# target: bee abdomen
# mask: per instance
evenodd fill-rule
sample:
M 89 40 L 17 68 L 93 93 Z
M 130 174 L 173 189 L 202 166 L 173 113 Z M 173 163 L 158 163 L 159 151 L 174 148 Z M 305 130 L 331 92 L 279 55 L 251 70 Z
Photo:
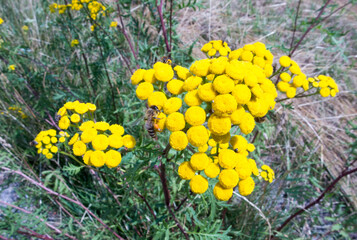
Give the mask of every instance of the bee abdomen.
M 149 134 L 152 138 L 156 138 L 156 133 L 154 128 L 151 128 L 147 129 L 147 130 Z

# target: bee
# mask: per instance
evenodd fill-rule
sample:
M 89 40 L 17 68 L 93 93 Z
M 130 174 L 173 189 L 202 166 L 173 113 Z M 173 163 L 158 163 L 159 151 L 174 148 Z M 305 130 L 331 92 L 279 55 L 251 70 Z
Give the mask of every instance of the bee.
M 153 139 L 157 139 L 156 130 L 158 130 L 160 131 L 158 124 L 155 122 L 160 119 L 157 116 L 159 115 L 160 111 L 158 107 L 154 105 L 151 105 L 147 110 L 145 116 L 145 128 L 148 132 L 151 138 L 152 137 Z
M 33 140 L 34 141 L 30 141 L 29 144 L 31 146 L 35 146 L 39 143 L 37 141 Z
M 255 121 L 259 123 L 263 123 L 266 119 L 265 115 L 264 117 L 259 118 L 261 117 L 255 117 Z
M 161 62 L 171 65 L 172 62 L 171 59 L 168 58 L 170 57 L 164 56 L 161 58 Z
M 55 117 L 55 122 L 58 123 L 62 116 L 57 114 L 56 112 Z

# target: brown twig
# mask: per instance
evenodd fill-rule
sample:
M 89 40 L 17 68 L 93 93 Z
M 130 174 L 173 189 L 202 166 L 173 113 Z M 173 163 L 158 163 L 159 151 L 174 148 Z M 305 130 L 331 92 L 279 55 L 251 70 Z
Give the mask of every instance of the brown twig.
M 170 33 L 170 48 L 172 51 L 172 23 L 173 7 L 173 0 L 170 0 L 170 19 L 169 17 L 170 30 L 169 35 Z M 171 52 L 170 52 L 168 57 L 171 58 Z
M 163 6 L 163 0 L 160 0 L 160 5 L 157 5 L 157 0 L 156 1 L 157 9 L 159 14 L 161 26 L 163 31 L 164 41 L 165 41 L 166 49 L 169 56 L 171 54 L 171 50 L 168 40 L 166 28 L 164 22 L 162 10 Z
M 170 203 L 170 195 L 169 190 L 167 184 L 166 174 L 165 170 L 165 166 L 161 161 L 160 167 L 156 167 L 159 174 L 160 179 L 163 187 L 163 189 L 165 200 L 165 204 L 168 210 L 175 222 L 178 227 L 184 236 L 186 240 L 189 240 L 188 234 L 185 231 L 177 219 L 174 213 L 171 208 Z
M 10 207 L 21 211 L 25 213 L 30 214 L 32 215 L 33 213 L 27 210 L 22 208 L 9 203 L 5 202 L 1 200 L 0 199 L 0 203 L 3 205 L 9 206 Z M 46 224 L 45 225 L 53 230 L 58 234 L 62 234 L 62 231 L 51 224 L 47 222 L 43 219 L 37 216 L 34 216 L 42 222 Z M 77 238 L 68 234 L 65 233 L 65 237 L 66 236 L 71 239 L 77 240 Z
M 331 191 L 336 184 L 344 177 L 349 175 L 355 172 L 357 172 L 357 168 L 355 168 L 350 170 L 346 169 L 340 173 L 340 175 L 329 184 L 324 191 L 320 194 L 318 198 L 308 204 L 298 211 L 293 214 L 280 225 L 276 230 L 271 239 L 275 239 L 274 238 L 277 232 L 279 232 L 293 219 L 304 212 L 308 209 L 317 204 L 322 200 L 327 193 Z
M 290 46 L 289 50 L 290 49 L 291 52 L 291 48 L 292 49 L 295 38 L 295 36 L 297 25 L 297 21 L 299 13 L 299 11 L 301 3 L 302 0 L 299 0 L 296 12 L 295 21 L 294 20 L 293 34 Z
M 47 235 L 40 234 L 26 227 L 22 227 L 24 226 L 21 227 L 27 231 L 25 231 L 17 230 L 17 233 L 28 236 L 32 237 L 36 237 L 38 239 L 49 240 L 53 240 L 55 239 L 51 237 L 46 234 Z
M 21 176 L 28 181 L 33 184 L 41 188 L 47 192 L 49 194 L 62 198 L 75 204 L 79 206 L 89 213 L 92 216 L 104 227 L 112 233 L 119 239 L 124 240 L 124 238 L 123 238 L 113 230 L 106 224 L 97 216 L 80 202 L 69 197 L 58 193 L 49 188 L 48 188 L 42 183 L 35 180 L 31 178 L 25 174 L 23 172 L 10 169 L 6 167 L 1 167 L 1 169 L 2 169 Z
M 316 26 L 323 21 L 318 21 L 321 16 L 328 5 L 331 1 L 332 0 L 327 0 L 317 16 L 313 21 L 313 22 L 305 32 L 302 36 L 298 42 L 290 52 L 289 55 L 290 58 L 297 49 L 309 32 Z

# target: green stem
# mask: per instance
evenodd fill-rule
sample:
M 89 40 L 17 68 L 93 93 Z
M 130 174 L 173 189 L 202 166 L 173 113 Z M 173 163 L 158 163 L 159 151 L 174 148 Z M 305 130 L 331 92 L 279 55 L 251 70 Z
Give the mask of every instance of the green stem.
M 270 79 L 278 74 L 279 74 L 283 71 L 281 71 L 284 67 L 281 66 L 276 72 L 269 77 Z
M 81 162 L 71 154 L 65 153 L 67 152 L 60 151 L 59 153 L 70 157 L 71 158 L 81 165 L 83 166 L 87 166 L 85 164 Z
M 295 98 L 302 98 L 312 96 L 318 94 L 318 91 L 315 92 L 310 94 L 305 95 L 301 95 L 302 93 L 299 94 L 294 97 Z M 276 103 L 284 101 L 289 99 L 293 99 L 291 98 L 285 98 L 281 99 L 278 99 L 276 102 Z

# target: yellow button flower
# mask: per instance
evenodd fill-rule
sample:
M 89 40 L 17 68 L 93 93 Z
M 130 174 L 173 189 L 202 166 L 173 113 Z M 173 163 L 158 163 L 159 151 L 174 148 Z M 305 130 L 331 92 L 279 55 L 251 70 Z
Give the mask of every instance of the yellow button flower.
M 162 92 L 155 91 L 150 95 L 148 99 L 148 103 L 149 107 L 153 105 L 157 106 L 160 109 L 162 109 L 167 100 L 167 99 L 164 93 Z
M 181 151 L 187 147 L 188 143 L 188 139 L 186 134 L 182 131 L 178 131 L 171 133 L 169 140 L 170 146 L 174 149 L 178 151 Z
M 284 72 L 280 74 L 280 77 L 282 81 L 287 83 L 290 82 L 291 78 L 291 76 L 286 72 Z
M 143 76 L 144 81 L 149 83 L 154 84 L 156 81 L 155 74 L 155 70 L 153 69 L 150 69 L 146 70 Z
M 109 124 L 109 123 L 102 121 L 98 122 L 97 121 L 94 125 L 94 128 L 98 130 L 99 131 L 104 131 L 108 130 L 110 125 Z
M 226 94 L 232 92 L 234 88 L 234 82 L 232 79 L 225 75 L 221 75 L 217 77 L 216 77 L 213 82 L 213 86 L 215 90 L 221 94 Z
M 250 177 L 240 181 L 238 185 L 239 191 L 239 192 L 242 196 L 246 196 L 251 194 L 253 192 L 255 185 L 255 184 L 254 180 Z
M 282 56 L 281 58 L 280 56 L 279 62 L 282 67 L 289 67 L 291 64 L 291 60 L 289 56 Z
M 136 85 L 143 80 L 144 75 L 146 71 L 145 69 L 137 69 L 133 74 L 131 78 L 131 83 L 134 85 Z
M 231 169 L 235 167 L 237 167 L 236 166 L 238 162 L 238 154 L 233 151 L 234 150 L 228 149 L 224 149 L 220 151 L 218 157 L 219 165 L 223 168 Z
M 52 146 L 50 149 L 51 152 L 53 153 L 57 153 L 58 151 L 58 147 L 56 146 Z
M 93 152 L 93 150 L 88 150 L 88 152 L 87 150 L 83 156 L 83 160 L 86 165 L 90 165 L 90 157 Z
M 76 141 L 77 143 L 78 137 L 79 139 L 79 134 L 77 133 L 69 140 L 68 145 L 73 145 Z
M 184 91 L 183 88 L 184 82 L 180 80 L 174 79 L 169 82 L 168 81 L 167 87 L 168 91 L 173 94 L 176 95 L 180 94 Z
M 71 122 L 76 123 L 78 123 L 80 120 L 80 116 L 77 114 L 72 114 L 71 118 Z
M 112 168 L 117 167 L 120 163 L 122 158 L 120 152 L 114 150 L 110 150 L 104 154 L 107 156 L 105 156 L 106 160 L 105 164 L 110 168 Z
M 234 97 L 230 94 L 223 94 L 215 97 L 214 102 L 213 100 L 212 108 L 215 114 L 219 116 L 227 116 L 233 113 L 237 108 L 237 103 Z
M 207 167 L 211 160 L 210 159 L 205 153 L 202 153 L 198 152 L 193 154 L 190 159 L 190 164 L 193 170 L 199 171 L 203 170 Z
M 235 170 L 231 169 L 223 169 L 219 175 L 219 182 L 222 187 L 228 189 L 230 188 L 234 188 L 238 183 L 239 179 L 238 174 Z
M 108 147 L 109 143 L 108 137 L 103 134 L 100 134 L 96 136 L 95 137 L 92 142 L 92 145 L 94 149 L 100 151 L 104 150 Z
M 188 108 L 185 113 L 185 118 L 186 122 L 193 126 L 196 126 L 201 125 L 205 122 L 206 118 L 206 113 L 204 109 L 198 106 L 193 106 L 189 108 Z
M 208 127 L 211 132 L 212 133 L 216 135 L 223 135 L 229 132 L 231 128 L 231 121 L 230 117 L 220 117 L 214 114 L 210 116 L 210 117 L 208 120 Z
M 134 137 L 130 135 L 124 135 L 123 138 L 123 143 L 125 147 L 130 149 L 135 147 L 136 143 L 136 141 Z
M 195 172 L 191 167 L 190 163 L 186 161 L 186 162 L 181 163 L 178 169 L 178 173 L 180 178 L 185 180 L 189 180 L 193 178 L 195 176 Z
M 141 100 L 145 100 L 154 92 L 154 88 L 152 84 L 147 82 L 144 82 L 139 84 L 136 90 L 136 96 Z
M 88 110 L 88 105 L 85 103 L 79 103 L 77 104 L 76 104 L 74 109 L 76 113 L 77 112 L 79 114 L 83 114 L 87 112 Z
M 204 126 L 200 125 L 201 126 L 194 126 L 188 129 L 187 133 L 188 141 L 194 146 L 199 147 L 206 144 L 209 138 L 208 132 L 206 128 Z
M 45 155 L 47 159 L 52 159 L 53 158 L 53 154 L 52 153 L 48 153 Z
M 112 134 L 117 134 L 121 136 L 124 134 L 124 130 L 123 126 L 122 126 L 118 124 L 112 124 L 111 126 L 110 124 L 109 131 L 111 131 Z
M 208 188 L 208 183 L 207 179 L 200 175 L 195 175 L 190 181 L 190 185 L 191 191 L 197 194 L 203 194 Z
M 294 98 L 296 95 L 296 88 L 294 87 L 288 87 L 287 91 L 286 92 L 286 96 L 289 98 Z
M 208 102 L 212 101 L 217 95 L 218 94 L 215 90 L 212 83 L 205 83 L 207 84 L 200 85 L 198 89 L 198 94 L 199 98 L 203 101 Z
M 96 167 L 101 167 L 105 164 L 106 160 L 106 154 L 102 151 L 97 151 L 99 150 L 92 152 L 90 155 L 90 161 L 91 165 L 95 166 Z
M 175 72 L 176 71 L 178 78 L 183 79 L 181 80 L 185 80 L 192 75 L 187 68 L 185 68 L 181 66 L 178 65 L 174 67 Z
M 95 123 L 92 121 L 88 121 L 84 122 L 81 124 L 79 128 L 81 131 L 85 131 L 86 129 L 93 128 Z
M 319 93 L 321 93 L 319 94 L 323 97 L 327 97 L 330 96 L 331 91 L 330 90 L 328 87 L 323 87 L 325 88 L 321 88 Z
M 82 156 L 86 151 L 86 144 L 81 141 L 78 141 L 74 143 L 73 148 L 73 152 L 75 156 Z
M 218 57 L 220 58 L 212 59 L 210 67 L 210 72 L 216 74 L 223 74 L 228 63 L 228 59 L 225 57 Z
M 253 116 L 249 113 L 245 112 L 242 117 L 239 126 L 242 133 L 247 134 L 251 133 L 255 127 L 255 121 Z
M 207 177 L 211 178 L 215 178 L 219 175 L 220 171 L 220 168 L 218 164 L 216 163 L 210 162 L 212 163 L 209 163 L 207 167 L 204 170 L 205 173 Z
M 168 99 L 164 105 L 163 109 L 165 114 L 167 114 L 168 115 L 177 111 L 181 108 L 182 104 L 182 100 L 180 98 L 176 97 L 172 97 Z
M 171 65 L 165 63 L 159 62 L 158 62 L 154 64 L 153 68 L 155 71 L 155 78 L 160 81 L 164 82 L 168 82 L 169 81 L 173 78 L 174 74 L 174 72 L 171 66 Z
M 185 103 L 189 106 L 196 106 L 201 105 L 202 101 L 199 97 L 198 94 L 198 90 L 194 90 L 192 91 L 191 91 L 187 93 L 186 94 L 184 98 Z
M 237 125 L 239 125 L 242 121 L 243 117 L 245 113 L 245 109 L 241 106 L 238 106 L 236 110 L 232 113 L 230 117 L 231 117 L 231 120 L 232 124 Z
M 223 201 L 228 201 L 232 196 L 233 192 L 233 188 L 227 189 L 223 188 L 220 184 L 219 181 L 215 186 L 213 190 L 214 195 L 218 200 Z
M 117 134 L 113 134 L 108 137 L 109 145 L 110 147 L 117 148 L 121 148 L 123 145 L 123 139 L 121 135 Z
M 197 76 L 202 77 L 207 76 L 209 72 L 209 69 L 211 60 L 209 59 L 204 59 L 196 61 L 191 65 L 190 70 L 191 72 Z
M 243 136 L 239 135 L 235 135 L 230 139 L 230 143 L 233 149 L 239 152 L 245 151 L 246 150 L 248 146 L 248 142 Z M 253 146 L 254 148 L 254 145 Z
M 280 90 L 278 91 L 285 92 L 286 92 L 290 86 L 290 84 L 286 82 L 282 81 L 280 81 L 279 83 L 278 81 L 277 88 Z
M 185 119 L 183 114 L 178 112 L 174 112 L 169 115 L 168 116 L 166 120 L 166 128 L 172 132 L 178 131 L 182 130 L 185 126 Z
M 63 129 L 65 130 L 66 128 L 67 130 L 70 125 L 70 121 L 68 117 L 66 116 L 65 116 L 61 117 L 61 118 L 58 125 L 59 125 L 59 128 Z
M 232 92 L 232 94 L 236 100 L 237 103 L 240 104 L 245 104 L 249 102 L 251 98 L 251 92 L 247 85 L 241 84 L 239 84 L 235 86 Z
M 201 83 L 203 79 L 200 77 L 195 76 L 191 76 L 187 78 L 184 82 L 183 89 L 186 91 L 191 91 L 196 89 Z

